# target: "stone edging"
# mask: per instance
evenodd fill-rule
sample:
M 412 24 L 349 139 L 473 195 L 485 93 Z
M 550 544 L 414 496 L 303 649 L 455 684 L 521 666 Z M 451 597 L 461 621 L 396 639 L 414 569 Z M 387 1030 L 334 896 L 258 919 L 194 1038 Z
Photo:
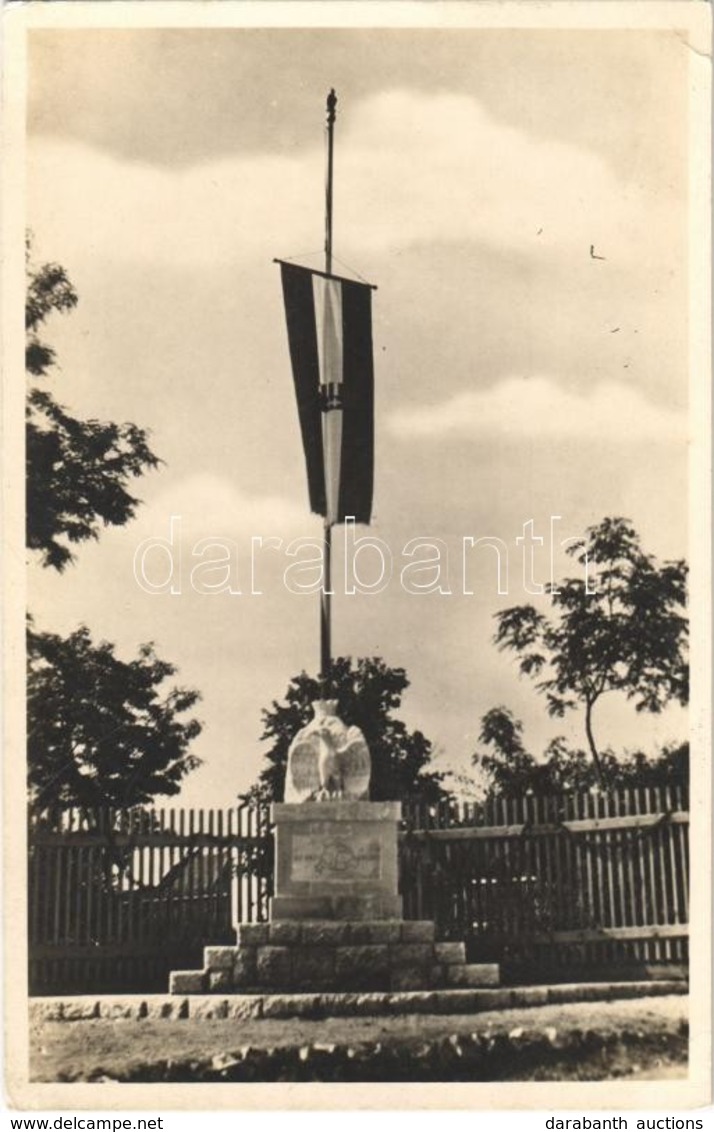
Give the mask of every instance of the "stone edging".
M 29 1011 L 31 1023 L 101 1019 L 111 1020 L 178 1019 L 250 1019 L 300 1017 L 309 1019 L 350 1015 L 372 1016 L 416 1014 L 465 1014 L 496 1010 L 553 1004 L 686 994 L 689 988 L 684 981 L 661 981 L 651 982 L 584 983 L 508 988 L 341 994 L 225 995 L 95 995 L 30 998 Z
M 159 1058 L 129 1065 L 114 1076 L 99 1064 L 84 1076 L 69 1074 L 58 1079 L 65 1082 L 140 1083 L 202 1082 L 206 1083 L 291 1082 L 424 1082 L 518 1080 L 592 1080 L 625 1079 L 643 1065 L 655 1067 L 671 1062 L 684 1067 L 688 1049 L 688 1025 L 683 1019 L 676 1027 L 644 1032 L 640 1026 L 625 1026 L 615 1032 L 592 1027 L 516 1026 L 509 1030 L 487 1028 L 425 1040 L 410 1038 L 382 1041 L 294 1043 L 271 1048 L 244 1045 L 199 1058 Z

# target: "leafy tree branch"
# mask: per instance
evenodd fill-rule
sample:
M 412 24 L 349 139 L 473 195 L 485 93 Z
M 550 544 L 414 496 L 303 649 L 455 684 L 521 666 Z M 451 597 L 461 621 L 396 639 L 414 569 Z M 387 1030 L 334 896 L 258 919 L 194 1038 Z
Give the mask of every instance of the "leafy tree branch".
M 627 519 L 615 516 L 589 528 L 584 542 L 566 550 L 583 567 L 584 577 L 569 578 L 547 587 L 552 613 L 548 616 L 529 604 L 508 608 L 497 615 L 498 627 L 494 640 L 500 649 L 515 652 L 521 674 L 534 678 L 537 690 L 545 696 L 549 714 L 558 717 L 579 706 L 583 708 L 586 740 L 601 783 L 606 777 L 594 731 L 594 707 L 606 692 L 622 692 L 639 711 L 660 712 L 672 699 L 686 705 L 688 697 L 686 590 L 687 566 L 683 560 L 658 564 L 654 558 L 643 551 L 637 534 Z M 594 593 L 587 571 L 596 567 Z

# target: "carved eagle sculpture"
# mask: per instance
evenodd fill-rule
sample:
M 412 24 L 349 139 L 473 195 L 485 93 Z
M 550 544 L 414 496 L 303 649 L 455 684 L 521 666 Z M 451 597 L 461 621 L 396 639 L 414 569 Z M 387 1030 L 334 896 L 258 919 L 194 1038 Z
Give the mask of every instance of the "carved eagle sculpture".
M 366 799 L 368 795 L 371 767 L 370 753 L 361 730 L 354 726 L 348 728 L 336 714 L 337 700 L 317 700 L 312 705 L 314 717 L 295 737 L 289 749 L 284 800 L 291 803 L 309 801 Z

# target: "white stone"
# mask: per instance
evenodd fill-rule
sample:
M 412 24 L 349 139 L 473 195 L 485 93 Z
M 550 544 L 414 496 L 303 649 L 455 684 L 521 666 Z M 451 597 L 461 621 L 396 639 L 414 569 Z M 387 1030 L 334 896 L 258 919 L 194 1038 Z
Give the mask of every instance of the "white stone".
M 367 799 L 371 770 L 370 754 L 361 730 L 354 726 L 348 728 L 336 714 L 337 700 L 316 700 L 313 705 L 314 718 L 298 732 L 289 748 L 284 801 L 290 803 L 331 799 Z

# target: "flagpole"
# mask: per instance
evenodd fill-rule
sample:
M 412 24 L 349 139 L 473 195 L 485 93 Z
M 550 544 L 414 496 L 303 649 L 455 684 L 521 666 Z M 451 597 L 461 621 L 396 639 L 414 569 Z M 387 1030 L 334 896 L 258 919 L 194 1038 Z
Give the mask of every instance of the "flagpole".
M 331 633 L 331 588 L 332 527 L 328 513 L 326 513 L 324 527 L 325 558 L 324 578 L 325 584 L 321 594 L 320 630 L 321 652 L 321 676 L 323 692 L 329 692 L 331 683 L 332 654 Z M 332 230 L 333 208 L 333 163 L 334 129 L 337 99 L 334 89 L 331 89 L 327 97 L 327 164 L 325 226 L 325 271 L 328 276 L 332 273 Z

